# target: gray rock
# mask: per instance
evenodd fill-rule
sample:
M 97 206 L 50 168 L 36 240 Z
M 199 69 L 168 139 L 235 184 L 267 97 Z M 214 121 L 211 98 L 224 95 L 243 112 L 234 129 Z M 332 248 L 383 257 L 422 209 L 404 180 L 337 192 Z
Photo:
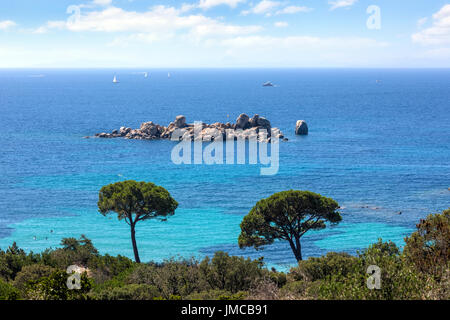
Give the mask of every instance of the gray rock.
M 119 134 L 122 136 L 124 136 L 129 133 L 132 129 L 128 127 L 121 127 L 119 130 Z
M 259 115 L 257 114 L 255 114 L 249 121 L 251 127 L 255 127 L 258 126 Z
M 158 126 L 151 121 L 150 122 L 142 123 L 141 126 L 140 131 L 143 135 L 151 137 L 158 136 L 159 130 L 158 131 Z
M 186 125 L 186 117 L 182 115 L 178 115 L 175 120 L 174 122 L 174 126 L 177 128 L 184 128 Z
M 269 132 L 271 128 L 271 124 L 270 121 L 263 117 L 260 117 L 257 122 L 257 125 L 266 129 L 267 129 Z
M 237 118 L 236 123 L 236 129 L 246 129 L 250 127 L 249 119 L 248 115 L 244 114 L 242 114 Z
M 307 123 L 303 120 L 298 120 L 296 124 L 295 134 L 298 135 L 308 135 L 308 128 Z
M 259 141 L 270 142 L 271 128 L 275 137 L 282 140 L 284 136 L 278 128 L 272 128 L 269 120 L 256 114 L 250 119 L 246 114 L 242 114 L 236 119 L 236 124 L 216 122 L 212 124 L 202 123 L 202 131 L 199 137 L 194 137 L 194 124 L 186 124 L 186 117 L 182 115 L 177 116 L 174 122 L 171 122 L 167 127 L 156 124 L 151 121 L 142 123 L 139 129 L 132 129 L 128 127 L 122 127 L 109 133 L 104 132 L 95 134 L 96 137 L 103 138 L 113 138 L 122 137 L 126 139 L 148 140 L 163 139 L 171 139 L 175 130 L 181 129 L 185 132 L 181 134 L 181 139 L 213 140 L 230 138 L 235 140 L 238 139 L 244 139 L 257 138 Z M 229 136 L 226 130 L 232 130 Z M 241 128 L 241 131 L 233 131 Z
M 268 134 L 268 136 L 271 136 L 271 125 L 270 121 L 263 117 L 259 117 L 257 121 L 257 125 L 261 128 L 266 130 Z

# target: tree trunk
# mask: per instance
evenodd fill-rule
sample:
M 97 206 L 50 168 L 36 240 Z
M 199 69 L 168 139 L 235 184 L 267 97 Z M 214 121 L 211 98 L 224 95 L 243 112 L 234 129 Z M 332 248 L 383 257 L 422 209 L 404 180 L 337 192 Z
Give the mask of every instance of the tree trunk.
M 131 224 L 131 237 L 132 243 L 135 259 L 136 262 L 139 263 L 140 263 L 140 259 L 137 246 L 135 235 L 135 225 L 133 224 Z
M 300 240 L 299 236 L 298 238 L 296 237 L 296 249 L 295 258 L 296 256 L 297 261 L 301 261 L 302 259 L 302 257 L 301 246 Z
M 299 238 L 296 238 L 295 240 L 295 244 L 292 240 L 289 240 L 289 243 L 296 259 L 297 261 L 298 262 L 302 260 L 301 246 Z

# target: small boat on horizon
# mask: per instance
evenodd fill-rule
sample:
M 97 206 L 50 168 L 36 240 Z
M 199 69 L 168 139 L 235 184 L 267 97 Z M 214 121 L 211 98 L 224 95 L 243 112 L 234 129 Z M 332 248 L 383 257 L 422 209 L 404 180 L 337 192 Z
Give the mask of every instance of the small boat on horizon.
M 264 87 L 273 87 L 274 85 L 272 82 L 268 81 L 264 83 L 263 86 Z
M 144 78 L 147 78 L 148 77 L 148 73 L 146 71 L 144 74 Z
M 171 74 L 169 72 L 168 74 L 168 78 L 171 78 Z
M 114 76 L 113 81 L 113 83 L 119 83 L 119 81 L 118 81 L 116 76 Z

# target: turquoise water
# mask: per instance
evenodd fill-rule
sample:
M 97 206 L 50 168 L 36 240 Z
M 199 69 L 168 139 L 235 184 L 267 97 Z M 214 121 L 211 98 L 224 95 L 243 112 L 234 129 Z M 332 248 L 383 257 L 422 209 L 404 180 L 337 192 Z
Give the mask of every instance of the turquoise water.
M 137 236 L 142 260 L 160 260 L 172 257 L 202 257 L 218 250 L 256 258 L 262 255 L 270 266 L 285 267 L 295 263 L 289 248 L 283 243 L 277 243 L 260 252 L 238 249 L 237 244 L 241 219 L 258 200 L 275 192 L 288 189 L 310 190 L 336 199 L 342 207 L 343 223 L 325 230 L 308 234 L 303 241 L 304 256 L 318 256 L 331 250 L 354 253 L 381 238 L 403 245 L 403 237 L 410 233 L 419 219 L 450 206 L 450 78 L 450 70 L 171 70 L 172 78 L 167 80 L 167 70 L 150 70 L 150 78 L 146 79 L 136 73 L 142 70 L 0 70 L 1 153 L 0 169 L 0 249 L 16 241 L 22 248 L 38 252 L 49 247 L 57 247 L 62 237 L 87 235 L 102 253 L 132 255 L 128 226 L 113 217 L 107 219 L 97 212 L 96 205 L 99 189 L 106 184 L 126 179 L 151 181 L 167 188 L 181 206 L 167 222 L 147 221 L 138 225 Z M 168 141 L 143 141 L 87 139 L 81 137 L 126 126 L 137 127 L 145 120 L 167 125 L 178 114 L 185 114 L 189 121 L 220 122 L 233 121 L 241 112 L 264 115 L 285 133 L 290 142 L 280 144 L 280 170 L 276 176 L 260 176 L 260 165 L 174 165 L 169 159 L 174 143 Z M 298 119 L 306 119 L 310 128 L 310 136 L 294 136 L 293 130 Z M 268 80 L 278 84 L 276 88 L 262 88 L 261 83 Z M 116 73 L 122 83 L 113 86 L 111 79 Z M 42 78 L 30 77 L 34 74 L 44 74 Z

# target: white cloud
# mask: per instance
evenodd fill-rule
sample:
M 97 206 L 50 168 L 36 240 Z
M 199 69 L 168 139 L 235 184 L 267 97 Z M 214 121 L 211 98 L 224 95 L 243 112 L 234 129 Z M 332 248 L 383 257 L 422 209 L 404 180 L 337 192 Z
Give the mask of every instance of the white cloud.
M 209 24 L 200 24 L 196 26 L 191 29 L 191 34 L 197 36 L 201 37 L 210 36 L 226 36 L 235 35 L 250 34 L 258 32 L 262 30 L 262 27 L 258 26 L 247 26 L 227 25 L 219 23 L 213 23 Z
M 444 47 L 446 48 L 440 48 L 432 49 L 428 50 L 421 54 L 421 58 L 430 59 L 444 59 L 448 61 L 448 59 L 450 56 L 450 48 L 448 47 Z
M 111 4 L 112 2 L 112 0 L 93 0 L 93 4 L 97 5 L 106 6 Z
M 220 21 L 205 16 L 200 14 L 184 15 L 186 8 L 177 9 L 173 7 L 156 6 L 145 12 L 128 11 L 115 7 L 109 7 L 99 11 L 91 11 L 86 13 L 82 13 L 78 18 L 65 21 L 50 21 L 44 26 L 38 28 L 35 32 L 41 33 L 51 29 L 66 29 L 75 32 L 108 32 L 110 33 L 117 32 L 152 33 L 158 32 L 167 33 L 173 33 L 177 31 L 185 31 L 197 37 L 216 35 L 238 35 L 259 32 L 263 28 L 255 25 L 243 26 L 226 24 Z
M 278 1 L 263 0 L 248 10 L 245 10 L 241 12 L 242 15 L 255 14 L 264 14 L 267 16 L 286 14 L 293 14 L 301 12 L 309 12 L 314 9 L 304 6 L 294 6 L 296 5 L 287 6 L 274 12 L 274 10 L 278 8 L 284 4 Z
M 293 14 L 301 12 L 309 12 L 313 10 L 313 9 L 308 7 L 302 6 L 288 6 L 276 12 L 277 15 L 282 14 Z
M 418 43 L 424 45 L 437 45 L 450 44 L 450 3 L 442 7 L 438 12 L 433 15 L 433 22 L 432 26 L 412 35 L 413 42 Z
M 386 48 L 390 44 L 369 38 L 351 37 L 320 37 L 303 35 L 279 37 L 256 35 L 250 36 L 241 36 L 215 41 L 209 40 L 207 44 L 212 48 L 223 47 L 223 51 L 226 55 L 227 63 L 236 66 L 245 66 L 250 64 L 254 67 L 265 67 L 269 66 L 286 67 L 345 67 L 352 66 L 356 67 L 381 64 L 386 63 L 386 56 L 390 54 Z M 369 62 L 367 57 L 371 57 Z
M 428 20 L 427 16 L 422 18 L 417 21 L 417 26 L 418 28 L 422 28 Z
M 275 21 L 274 26 L 280 28 L 287 27 L 288 25 L 288 23 L 287 22 L 279 21 L 280 22 L 276 22 Z
M 14 21 L 10 20 L 3 20 L 5 21 L 0 21 L 0 30 L 6 30 L 17 25 Z
M 204 9 L 209 9 L 216 6 L 223 5 L 227 5 L 232 8 L 235 8 L 238 4 L 247 1 L 245 0 L 200 0 L 199 4 L 198 2 L 198 7 Z
M 339 8 L 347 8 L 352 6 L 359 0 L 340 0 L 336 1 L 329 1 L 330 6 L 331 5 L 330 9 L 331 11 Z
M 197 4 L 193 4 L 183 3 L 181 6 L 180 11 L 181 13 L 185 13 L 190 11 L 198 7 Z
M 380 42 L 373 39 L 367 38 L 352 37 L 342 38 L 337 37 L 333 38 L 325 38 L 310 36 L 292 36 L 282 37 L 260 36 L 240 36 L 240 37 L 225 39 L 220 41 L 221 45 L 238 48 L 262 48 L 269 47 L 289 49 L 295 49 L 293 48 L 304 50 L 308 48 L 377 48 L 384 48 L 388 46 L 388 43 L 384 42 Z
M 39 27 L 31 31 L 32 33 L 37 34 L 43 34 L 47 32 L 48 30 L 48 28 L 44 26 L 40 26 L 42 27 Z
M 108 44 L 108 46 L 117 47 L 126 47 L 133 43 L 144 44 L 152 44 L 156 42 L 168 40 L 174 38 L 175 34 L 171 33 L 136 33 L 127 36 L 114 38 L 114 40 Z
M 242 15 L 247 15 L 251 13 L 256 14 L 262 14 L 271 15 L 272 10 L 280 6 L 282 2 L 267 0 L 263 0 L 260 2 L 251 8 L 252 9 L 242 11 Z

